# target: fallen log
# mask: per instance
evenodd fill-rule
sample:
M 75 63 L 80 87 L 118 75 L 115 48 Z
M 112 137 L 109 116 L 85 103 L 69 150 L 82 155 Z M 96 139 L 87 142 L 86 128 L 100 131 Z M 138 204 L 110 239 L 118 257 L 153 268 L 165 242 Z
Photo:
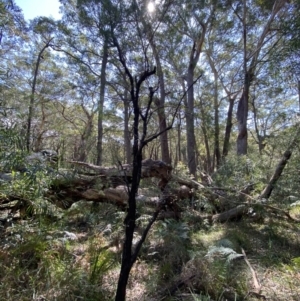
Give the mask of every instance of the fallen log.
M 227 211 L 217 214 L 213 215 L 212 218 L 212 222 L 218 222 L 222 223 L 230 220 L 240 218 L 240 217 L 248 212 L 248 210 L 247 206 L 243 205 L 240 205 L 236 207 Z
M 115 167 L 103 167 L 83 162 L 75 161 L 67 161 L 77 167 L 81 168 L 82 170 L 86 170 L 94 172 L 94 174 L 98 175 L 102 175 L 108 177 L 119 177 L 123 179 L 130 179 L 131 177 L 133 167 L 132 164 L 121 164 Z M 145 178 L 154 177 L 162 179 L 169 179 L 172 170 L 171 166 L 162 161 L 149 159 L 147 159 L 142 161 L 142 169 L 141 178 Z M 80 169 L 79 172 L 80 174 Z

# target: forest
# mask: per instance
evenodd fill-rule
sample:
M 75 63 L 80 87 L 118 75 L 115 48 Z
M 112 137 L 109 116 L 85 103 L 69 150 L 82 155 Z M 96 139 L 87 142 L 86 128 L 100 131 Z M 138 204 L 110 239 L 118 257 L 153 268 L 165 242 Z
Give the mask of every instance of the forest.
M 61 19 L 42 16 L 27 20 L 14 0 L 0 0 L 0 300 L 69 301 L 77 300 L 94 301 L 240 301 L 245 300 L 296 301 L 300 300 L 300 58 L 300 0 L 59 0 Z

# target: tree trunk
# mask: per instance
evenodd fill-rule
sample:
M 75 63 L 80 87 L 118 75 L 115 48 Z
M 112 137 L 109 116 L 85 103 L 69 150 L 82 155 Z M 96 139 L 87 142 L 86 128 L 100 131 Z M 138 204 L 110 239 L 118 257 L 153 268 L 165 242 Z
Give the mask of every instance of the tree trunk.
M 26 139 L 26 147 L 28 152 L 30 151 L 31 133 L 32 117 L 33 119 L 34 113 L 35 93 L 36 89 L 36 85 L 39 67 L 41 62 L 43 52 L 47 49 L 46 48 L 50 46 L 50 42 L 54 39 L 50 38 L 44 46 L 39 52 L 35 67 L 33 80 L 30 98 L 30 102 L 28 112 L 27 124 Z
M 220 133 L 219 118 L 219 111 L 218 92 L 218 77 L 217 73 L 214 72 L 214 130 L 215 128 L 214 135 L 214 154 L 216 161 L 215 167 L 218 169 L 221 163 L 221 157 L 220 146 L 219 137 Z
M 188 68 L 187 69 L 187 90 L 188 88 L 187 97 L 186 122 L 187 140 L 187 155 L 189 172 L 196 177 L 196 151 L 197 153 L 194 126 L 194 74 L 195 69 L 200 57 L 200 53 L 201 53 L 207 28 L 207 25 L 210 21 L 213 14 L 213 10 L 206 23 L 199 22 L 202 30 L 202 31 L 198 33 L 198 37 L 194 41 L 193 46 L 190 52 Z
M 85 111 L 86 115 L 88 119 L 84 129 L 84 131 L 81 136 L 81 139 L 79 143 L 78 152 L 78 158 L 77 160 L 84 162 L 88 161 L 87 160 L 88 151 L 87 146 L 87 142 L 91 135 L 93 131 L 93 120 L 94 114 L 89 114 L 89 113 L 86 109 Z
M 103 126 L 103 111 L 105 95 L 106 77 L 106 69 L 108 58 L 108 47 L 106 39 L 104 42 L 103 49 L 103 54 L 101 70 L 100 81 L 100 92 L 98 106 L 98 123 L 97 144 L 97 165 L 102 165 L 102 152 Z
M 132 162 L 132 150 L 130 133 L 129 126 L 129 107 L 128 92 L 126 89 L 124 99 L 124 141 L 125 153 L 126 163 L 129 164 Z
M 247 151 L 248 139 L 247 140 L 248 134 L 247 128 L 248 110 L 249 88 L 249 84 L 247 83 L 246 74 L 245 79 L 245 81 L 244 90 L 239 101 L 237 112 L 238 129 L 237 146 L 237 154 L 240 155 L 246 155 Z
M 155 99 L 155 103 L 158 109 L 158 113 L 159 131 L 163 133 L 160 136 L 161 151 L 161 155 L 162 161 L 167 162 L 165 163 L 171 164 L 168 142 L 168 132 L 166 131 L 167 125 L 164 106 L 165 104 L 165 85 L 163 69 L 162 69 L 160 57 L 154 38 L 154 34 L 151 23 L 147 23 L 144 17 L 142 12 L 139 10 L 140 17 L 150 45 L 153 52 L 157 70 L 157 75 L 159 79 L 159 85 L 160 97 Z M 135 0 L 136 7 L 139 9 L 137 2 Z
M 248 135 L 247 128 L 248 110 L 249 90 L 251 82 L 249 76 L 249 72 L 247 68 L 247 64 L 248 60 L 247 55 L 247 9 L 246 0 L 244 0 L 243 17 L 242 21 L 243 23 L 243 47 L 244 45 L 243 54 L 243 62 L 244 80 L 244 84 L 243 91 L 238 104 L 237 115 L 238 128 L 237 147 L 237 155 L 247 155 L 247 141 L 248 143 L 247 136 Z
M 204 166 L 205 171 L 209 173 L 212 171 L 212 163 L 210 149 L 209 140 L 207 132 L 207 128 L 205 122 L 206 119 L 205 116 L 204 108 L 202 98 L 200 98 L 200 109 L 202 121 L 201 129 L 202 129 L 204 139 L 204 143 L 206 152 L 206 158 Z
M 196 143 L 194 125 L 194 89 L 193 85 L 194 77 L 194 69 L 196 65 L 196 61 L 193 65 L 193 61 L 191 61 L 188 69 L 187 80 L 187 84 L 188 88 L 187 97 L 186 120 L 186 124 L 187 146 L 187 154 L 188 166 L 190 174 L 196 176 Z
M 231 131 L 233 123 L 232 122 L 233 109 L 234 107 L 235 98 L 229 98 L 229 105 L 227 114 L 227 118 L 225 132 L 223 147 L 222 156 L 223 161 L 224 159 L 227 155 L 228 155 L 230 142 Z
M 126 75 L 130 82 L 130 92 L 131 102 L 133 106 L 133 165 L 131 186 L 128 182 L 128 192 L 129 196 L 128 201 L 128 208 L 126 217 L 124 221 L 125 227 L 125 237 L 122 254 L 121 269 L 117 286 L 115 301 L 125 301 L 126 297 L 126 289 L 130 272 L 132 267 L 136 260 L 138 252 L 144 240 L 142 240 L 140 242 L 132 255 L 132 245 L 133 237 L 136 225 L 136 196 L 138 191 L 142 169 L 142 155 L 143 149 L 150 141 L 154 140 L 156 136 L 146 139 L 149 114 L 154 93 L 153 89 L 149 89 L 149 99 L 145 113 L 141 113 L 139 102 L 139 96 L 141 87 L 144 81 L 157 72 L 155 67 L 153 70 L 146 70 L 138 77 L 133 77 L 127 66 L 123 53 L 116 37 L 113 36 L 114 45 L 118 52 L 119 60 L 123 67 Z M 142 133 L 140 136 L 139 127 L 140 120 L 142 120 Z M 145 232 L 147 234 L 146 229 Z
M 251 55 L 247 52 L 247 9 L 246 0 L 244 0 L 244 8 L 242 21 L 243 31 L 244 55 L 243 61 L 244 69 L 244 83 L 243 92 L 239 101 L 237 113 L 238 128 L 237 147 L 237 155 L 243 155 L 247 154 L 247 124 L 248 112 L 249 104 L 248 106 L 250 87 L 253 81 L 258 62 L 259 55 L 264 45 L 265 40 L 267 36 L 271 30 L 271 25 L 279 11 L 283 8 L 285 4 L 288 0 L 276 0 L 273 5 L 272 12 L 269 18 L 257 43 L 256 47 L 254 51 Z M 252 57 L 249 67 L 248 66 L 249 57 Z
M 178 161 L 180 162 L 182 161 L 181 154 L 181 120 L 179 116 L 179 120 L 177 126 L 177 145 Z

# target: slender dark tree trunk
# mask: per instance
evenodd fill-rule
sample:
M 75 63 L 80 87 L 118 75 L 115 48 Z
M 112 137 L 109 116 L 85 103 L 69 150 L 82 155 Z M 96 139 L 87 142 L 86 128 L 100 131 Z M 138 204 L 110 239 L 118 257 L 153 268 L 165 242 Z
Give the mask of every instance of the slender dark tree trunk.
M 130 134 L 129 125 L 129 105 L 128 92 L 126 89 L 124 97 L 124 135 L 125 149 L 125 153 L 126 163 L 129 164 L 132 162 L 132 150 Z
M 247 123 L 248 115 L 248 111 L 249 89 L 249 85 L 250 84 L 246 83 L 247 79 L 245 75 L 245 81 L 244 90 L 239 101 L 238 105 L 237 114 L 238 128 L 237 149 L 237 154 L 240 155 L 246 155 L 247 153 L 248 139 Z
M 206 158 L 205 171 L 209 172 L 209 174 L 212 170 L 212 164 L 210 148 L 208 134 L 207 135 L 207 130 L 206 123 L 204 122 L 206 118 L 205 117 L 204 107 L 202 99 L 200 97 L 200 107 L 202 122 L 202 124 L 201 128 L 203 133 L 205 149 L 206 151 Z
M 221 163 L 221 158 L 220 145 L 219 138 L 220 134 L 219 117 L 219 110 L 218 91 L 218 77 L 217 73 L 214 73 L 214 129 L 215 127 L 214 136 L 214 153 L 216 160 L 216 169 L 217 167 L 217 170 Z
M 159 128 L 160 132 L 164 131 L 160 137 L 161 148 L 161 152 L 162 160 L 167 163 L 171 165 L 171 160 L 169 151 L 168 140 L 168 132 L 164 130 L 167 128 L 167 124 L 166 120 L 165 109 L 164 104 L 165 106 L 165 94 L 164 77 L 159 57 L 159 56 L 156 50 L 155 53 L 155 58 L 157 66 L 157 74 L 159 78 L 160 92 L 160 98 L 155 100 L 157 100 L 156 104 L 158 108 L 158 114 Z
M 234 106 L 235 98 L 229 98 L 229 105 L 227 114 L 227 118 L 225 132 L 223 147 L 222 155 L 222 159 L 223 159 L 228 155 L 229 149 L 231 132 L 233 123 L 232 122 L 233 110 Z
M 40 51 L 38 55 L 35 67 L 33 80 L 30 98 L 30 102 L 28 110 L 27 126 L 26 137 L 26 148 L 28 152 L 30 151 L 31 133 L 32 120 L 34 115 L 35 95 L 37 78 L 40 65 L 42 58 L 43 52 L 49 47 L 51 42 L 54 39 L 52 38 L 51 37 Z
M 108 47 L 106 39 L 104 42 L 103 49 L 103 54 L 101 70 L 100 81 L 100 92 L 98 106 L 98 124 L 97 129 L 98 127 L 97 140 L 97 160 L 96 164 L 100 166 L 102 165 L 102 156 L 103 148 L 102 150 L 103 138 L 103 117 L 104 101 L 105 97 L 106 77 L 106 69 L 108 58 Z
M 115 301 L 125 301 L 126 297 L 126 289 L 130 272 L 132 267 L 136 260 L 141 247 L 145 239 L 150 228 L 154 222 L 158 214 L 158 210 L 146 227 L 141 239 L 133 252 L 132 250 L 132 245 L 133 237 L 136 225 L 136 195 L 138 191 L 141 176 L 142 160 L 142 152 L 147 143 L 155 139 L 156 135 L 146 141 L 147 129 L 150 108 L 153 101 L 154 90 L 150 89 L 148 105 L 145 114 L 141 113 L 139 102 L 140 89 L 144 81 L 151 76 L 156 73 L 156 67 L 152 70 L 146 70 L 138 77 L 134 78 L 128 68 L 122 51 L 117 39 L 113 35 L 113 41 L 118 53 L 120 61 L 130 82 L 130 98 L 133 108 L 133 146 L 132 150 L 133 158 L 133 165 L 131 185 L 128 184 L 128 208 L 126 217 L 124 221 L 125 227 L 125 238 L 123 247 L 121 267 L 116 294 Z M 139 132 L 139 125 L 141 119 L 142 121 L 142 133 Z
M 186 118 L 187 144 L 187 149 L 188 165 L 189 171 L 192 175 L 196 176 L 196 152 L 197 154 L 194 126 L 194 73 L 197 64 L 199 60 L 206 33 L 207 27 L 213 15 L 213 9 L 206 23 L 200 22 L 199 26 L 200 25 L 202 29 L 198 36 L 195 40 L 189 56 L 189 62 L 187 70 L 187 79 L 186 77 L 188 89 L 187 98 Z
M 160 97 L 155 99 L 155 103 L 158 109 L 158 113 L 159 131 L 163 133 L 160 135 L 161 153 L 162 160 L 167 163 L 171 164 L 168 142 L 168 132 L 166 131 L 167 125 L 165 111 L 165 83 L 163 69 L 162 70 L 160 55 L 155 42 L 154 38 L 154 34 L 151 23 L 147 23 L 142 13 L 139 9 L 137 2 L 135 0 L 136 7 L 138 8 L 140 16 L 144 29 L 146 32 L 149 43 L 153 52 L 154 57 L 157 69 L 157 75 L 159 79 L 159 85 Z
M 194 89 L 193 85 L 194 77 L 194 73 L 195 63 L 191 62 L 190 61 L 190 65 L 188 69 L 187 80 L 187 85 L 189 89 L 187 95 L 186 121 L 187 148 L 187 152 L 188 164 L 189 171 L 192 175 L 196 176 L 196 143 L 194 125 Z
M 247 9 L 246 0 L 244 0 L 243 19 L 242 18 L 243 24 L 243 41 L 244 49 L 243 58 L 244 80 L 244 86 L 243 91 L 238 104 L 237 115 L 238 128 L 237 147 L 237 155 L 243 155 L 247 154 L 247 146 L 248 138 L 247 140 L 248 133 L 247 128 L 248 110 L 249 90 L 250 86 L 249 73 L 247 67 L 248 58 L 247 57 L 247 22 L 246 18 L 247 14 Z
M 179 116 L 179 121 L 177 127 L 177 140 L 178 140 L 177 144 L 178 160 L 178 161 L 182 161 L 181 154 L 181 121 Z

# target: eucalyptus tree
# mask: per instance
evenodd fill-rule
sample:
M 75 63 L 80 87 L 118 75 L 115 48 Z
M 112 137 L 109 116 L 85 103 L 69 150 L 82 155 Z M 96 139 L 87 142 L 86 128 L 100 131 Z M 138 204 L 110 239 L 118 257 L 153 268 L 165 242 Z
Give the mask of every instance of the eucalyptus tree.
M 55 45 L 55 50 L 64 52 L 72 63 L 85 66 L 93 76 L 97 79 L 99 88 L 99 95 L 97 107 L 98 118 L 97 125 L 97 156 L 96 163 L 101 166 L 102 162 L 103 118 L 106 86 L 107 79 L 106 76 L 106 70 L 108 62 L 109 52 L 109 33 L 106 26 L 112 21 L 107 13 L 106 7 L 109 1 L 83 0 L 79 1 L 69 0 L 60 0 L 63 17 L 59 25 L 62 35 L 60 38 L 65 42 Z
M 187 148 L 188 167 L 191 174 L 196 175 L 196 152 L 197 148 L 195 136 L 194 111 L 194 92 L 195 70 L 200 58 L 200 55 L 202 51 L 207 31 L 211 24 L 214 18 L 215 6 L 215 2 L 213 1 L 206 2 L 202 1 L 198 2 L 188 1 L 183 3 L 174 1 L 174 2 L 167 14 L 167 20 L 181 40 L 182 45 L 184 45 L 185 50 L 183 53 L 189 53 L 185 55 L 184 60 L 186 66 L 184 74 L 180 74 L 186 82 L 187 88 L 186 124 Z M 190 51 L 185 51 L 188 46 Z
M 207 41 L 205 45 L 205 49 L 206 61 L 212 73 L 213 85 L 214 113 L 214 150 L 216 161 L 217 168 L 228 154 L 229 150 L 231 133 L 233 124 L 233 113 L 235 101 L 240 92 L 241 88 L 240 76 L 241 70 L 241 59 L 239 43 L 233 37 L 237 36 L 239 31 L 239 25 L 234 20 L 229 3 L 219 6 L 216 12 L 218 24 L 214 23 L 207 35 Z M 226 123 L 224 135 L 220 134 L 220 120 Z M 223 139 L 223 146 L 222 151 L 220 144 Z M 223 104 L 226 98 L 228 104 Z M 223 111 L 227 110 L 226 117 Z
M 11 0 L 1 0 L 0 3 L 0 117 L 1 128 L 3 126 L 7 129 L 11 129 L 16 126 L 18 126 L 14 117 L 16 116 L 18 105 L 17 106 L 18 93 L 18 85 L 16 82 L 17 73 L 14 67 L 14 63 L 18 50 L 22 48 L 27 39 L 27 25 L 24 19 L 21 9 Z
M 50 44 L 53 38 L 54 37 L 49 37 L 44 40 L 44 43 L 38 51 L 36 61 L 34 67 L 33 74 L 33 78 L 32 82 L 31 87 L 30 101 L 28 111 L 27 125 L 26 136 L 26 147 L 28 152 L 30 151 L 31 141 L 31 131 L 32 121 L 34 114 L 35 101 L 37 80 L 38 78 L 38 74 L 41 62 L 43 58 L 43 55 L 46 49 L 50 47 Z
M 120 110 L 123 114 L 123 124 L 124 124 L 123 128 L 124 158 L 124 162 L 128 163 L 128 164 L 132 163 L 132 146 L 131 142 L 132 138 L 132 130 L 130 125 L 131 115 L 132 111 L 130 107 L 130 95 L 129 84 L 125 74 L 119 65 L 114 62 L 118 59 L 114 56 L 112 56 L 113 61 L 110 65 L 112 70 L 111 71 L 114 75 L 107 83 L 110 89 L 110 98 L 116 100 L 111 103 L 113 103 L 113 107 L 116 111 Z M 118 100 L 122 100 L 122 108 L 120 105 L 120 101 Z
M 253 116 L 253 120 L 250 124 L 251 128 L 249 131 L 257 145 L 261 156 L 264 152 L 272 157 L 272 153 L 276 150 L 277 151 L 278 146 L 276 143 L 276 137 L 286 128 L 292 126 L 295 120 L 290 116 L 296 116 L 296 112 L 298 111 L 297 100 L 294 96 L 295 95 L 293 90 L 287 86 L 287 81 L 282 79 L 278 76 L 270 77 L 270 72 L 263 77 L 262 75 L 253 85 L 250 97 L 251 101 L 249 105 Z
M 259 71 L 270 52 L 276 45 L 280 36 L 273 25 L 277 23 L 284 14 L 288 14 L 288 0 L 276 0 L 271 3 L 262 3 L 262 6 L 258 3 L 254 3 L 250 6 L 248 2 L 244 0 L 242 4 L 240 2 L 233 4 L 233 10 L 239 21 L 242 28 L 243 54 L 243 90 L 238 103 L 237 114 L 238 127 L 237 148 L 237 154 L 242 155 L 247 154 L 248 138 L 248 124 L 249 102 L 250 88 L 258 74 Z M 249 25 L 254 23 L 254 26 Z

